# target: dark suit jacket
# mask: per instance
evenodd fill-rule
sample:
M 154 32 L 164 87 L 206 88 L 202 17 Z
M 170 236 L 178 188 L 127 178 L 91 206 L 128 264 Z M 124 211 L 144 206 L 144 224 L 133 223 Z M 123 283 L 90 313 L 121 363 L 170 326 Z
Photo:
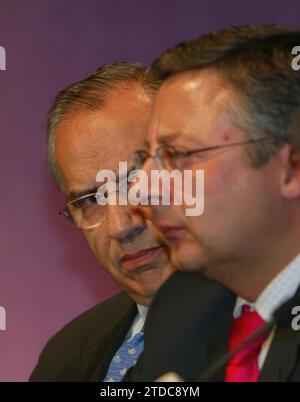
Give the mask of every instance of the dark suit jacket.
M 113 357 L 123 341 L 137 313 L 136 304 L 124 293 L 120 293 L 87 311 L 72 321 L 50 340 L 42 352 L 38 363 L 30 377 L 30 381 L 102 381 Z
M 166 372 L 174 371 L 187 380 L 193 380 L 207 358 L 207 349 L 210 336 L 216 332 L 223 323 L 223 319 L 231 314 L 236 298 L 229 292 L 218 285 L 203 279 L 198 275 L 175 272 L 162 286 L 154 299 L 149 311 L 144 330 L 144 351 L 141 355 L 135 367 L 128 371 L 125 377 L 124 381 L 153 381 Z
M 291 314 L 290 320 L 286 320 L 290 325 L 276 331 L 259 379 L 260 382 L 300 382 L 300 331 L 294 331 L 290 324 L 293 317 Z M 203 365 L 200 371 L 200 377 L 206 376 L 207 370 L 216 360 L 226 352 L 233 322 L 233 312 L 227 317 L 225 317 L 221 328 L 210 340 L 208 348 L 208 356 L 207 360 Z M 226 363 L 209 378 L 205 378 L 205 380 L 212 381 L 224 381 L 226 367 Z M 294 298 L 294 305 L 300 305 L 300 287 Z
M 231 294 L 218 286 L 202 280 L 198 276 L 176 273 L 162 286 L 150 308 L 145 328 L 145 349 L 135 367 L 129 370 L 125 378 L 126 381 L 153 381 L 166 372 L 176 371 L 184 380 L 197 381 L 204 376 L 206 381 L 224 381 L 227 362 L 226 359 L 222 367 L 207 377 L 207 369 L 224 355 L 228 349 L 228 344 L 233 322 L 233 310 L 236 298 Z M 261 373 L 259 381 L 300 381 L 300 331 L 294 332 L 290 325 L 284 329 L 277 330 Z M 295 305 L 300 305 L 300 287 L 295 297 Z

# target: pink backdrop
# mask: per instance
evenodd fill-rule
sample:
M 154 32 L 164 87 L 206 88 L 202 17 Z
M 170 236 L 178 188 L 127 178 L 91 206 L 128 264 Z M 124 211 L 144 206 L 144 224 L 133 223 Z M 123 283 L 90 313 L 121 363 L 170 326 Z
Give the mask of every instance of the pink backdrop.
M 164 49 L 186 38 L 212 30 L 243 23 L 277 22 L 290 25 L 299 25 L 300 5 L 299 0 L 254 0 L 250 1 L 230 0 L 224 1 L 210 0 L 109 0 L 0 0 L 0 46 L 5 46 L 7 53 L 7 71 L 0 71 L 1 182 L 0 281 L 0 306 L 5 306 L 7 313 L 7 331 L 0 331 L 0 380 L 26 380 L 29 375 L 46 340 L 72 318 L 89 307 L 113 294 L 117 288 L 96 262 L 88 249 L 80 232 L 68 226 L 56 213 L 65 199 L 52 184 L 47 171 L 46 161 L 44 120 L 51 100 L 62 87 L 89 74 L 101 64 L 119 60 L 130 60 L 148 63 Z

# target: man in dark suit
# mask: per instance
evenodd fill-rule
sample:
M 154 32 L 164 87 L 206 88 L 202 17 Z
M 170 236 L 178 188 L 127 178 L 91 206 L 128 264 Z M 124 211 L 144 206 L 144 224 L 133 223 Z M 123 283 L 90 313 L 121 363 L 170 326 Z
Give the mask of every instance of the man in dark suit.
M 48 149 L 49 163 L 53 177 L 59 188 L 66 194 L 67 202 L 61 213 L 77 227 L 82 230 L 90 247 L 100 264 L 112 277 L 121 288 L 122 292 L 76 318 L 51 339 L 41 354 L 39 361 L 31 376 L 30 381 L 120 381 L 128 368 L 134 363 L 143 349 L 143 329 L 148 307 L 156 291 L 174 270 L 166 252 L 165 246 L 158 241 L 153 223 L 128 206 L 100 205 L 95 198 L 99 185 L 95 177 L 100 169 L 109 169 L 117 173 L 119 161 L 126 161 L 131 168 L 130 156 L 135 149 L 141 147 L 144 143 L 152 106 L 153 98 L 160 83 L 154 75 L 139 65 L 128 63 L 116 63 L 100 68 L 91 76 L 68 87 L 59 93 L 51 108 L 48 119 Z
M 161 294 L 168 296 L 154 300 L 152 317 L 149 328 L 145 327 L 145 345 L 150 344 L 146 348 L 140 365 L 135 366 L 133 372 L 129 371 L 125 381 L 153 381 L 161 375 L 168 371 L 177 371 L 183 378 L 192 379 L 195 371 L 197 372 L 206 357 L 208 335 L 217 330 L 232 306 L 234 299 L 232 295 L 219 286 L 201 279 L 198 275 L 177 272 L 170 276 L 166 289 Z M 40 362 L 31 376 L 31 381 L 101 381 L 105 376 L 110 363 L 127 334 L 137 313 L 136 304 L 124 293 L 120 293 L 76 318 L 50 340 L 41 355 Z M 169 290 L 176 291 L 176 299 L 178 304 L 175 312 L 179 319 L 174 327 L 174 299 L 169 294 Z M 186 347 L 182 348 L 182 338 L 187 340 Z M 189 303 L 192 298 L 195 302 L 192 309 Z M 169 346 L 162 350 L 161 343 Z M 173 330 L 167 331 L 170 322 Z M 189 298 L 184 297 L 188 288 Z M 195 361 L 195 353 L 199 357 Z M 214 314 L 214 321 L 210 318 Z M 168 315 L 164 314 L 168 309 Z
M 167 372 L 175 372 L 188 381 L 193 381 L 207 358 L 208 347 L 210 338 L 220 330 L 224 319 L 229 316 L 235 302 L 235 297 L 231 293 L 215 283 L 202 279 L 199 275 L 176 272 L 164 283 L 154 298 L 145 325 L 144 350 L 135 366 L 127 372 L 125 380 L 130 382 L 145 381 L 154 381 Z
M 283 324 L 273 330 L 270 338 L 266 340 L 259 354 L 258 361 L 260 372 L 256 381 L 263 382 L 300 382 L 300 361 L 299 357 L 300 347 L 300 331 L 295 329 L 291 324 L 294 317 L 291 309 L 286 312 L 286 317 Z M 210 339 L 208 343 L 208 351 L 206 360 L 203 360 L 197 371 L 194 372 L 194 379 L 201 381 L 219 382 L 226 380 L 226 376 L 228 372 L 228 364 L 230 360 L 228 357 L 221 365 L 221 360 L 227 352 L 235 320 L 232 313 L 224 318 L 223 322 Z M 300 306 L 300 287 L 288 304 L 292 306 Z M 170 293 L 166 296 L 172 297 Z M 265 360 L 262 363 L 262 356 Z M 247 382 L 247 379 L 242 380 Z
M 178 272 L 162 285 L 151 306 L 145 327 L 145 348 L 136 365 L 126 373 L 125 381 L 131 382 L 142 381 L 153 381 L 161 378 L 170 381 L 176 381 L 182 379 L 189 381 L 200 381 L 219 382 L 224 381 L 228 359 L 228 345 L 234 320 L 233 311 L 236 300 L 235 296 L 229 292 L 225 295 L 221 286 L 220 293 L 215 288 L 213 297 L 210 293 L 212 282 L 206 282 L 208 286 L 202 285 L 201 294 L 195 283 L 195 275 L 187 276 Z M 294 318 L 299 323 L 299 312 L 297 317 L 288 311 L 287 318 L 281 328 L 277 329 L 268 354 L 259 377 L 259 382 L 270 381 L 292 381 L 299 382 L 300 374 L 300 363 L 298 358 L 300 349 L 300 331 L 298 327 L 292 328 L 291 323 Z M 300 289 L 289 304 L 293 306 L 300 306 Z M 206 308 L 201 311 L 200 303 L 204 300 L 208 301 Z
M 207 364 L 225 351 L 235 352 L 229 359 L 225 368 L 218 377 L 228 382 L 268 380 L 300 381 L 299 334 L 290 324 L 282 328 L 274 327 L 237 352 L 236 348 L 267 323 L 272 323 L 273 314 L 286 300 L 293 298 L 298 303 L 300 280 L 300 151 L 299 135 L 300 125 L 300 74 L 292 69 L 292 50 L 300 41 L 300 32 L 292 31 L 250 40 L 233 49 L 224 49 L 223 56 L 199 65 L 196 43 L 186 43 L 177 51 L 169 52 L 165 60 L 164 76 L 170 75 L 159 90 L 149 132 L 150 150 L 148 159 L 140 158 L 146 171 L 162 166 L 170 170 L 204 170 L 205 177 L 204 196 L 205 209 L 201 216 L 186 216 L 186 206 L 153 207 L 154 217 L 170 246 L 172 259 L 184 272 L 195 272 L 228 288 L 237 298 L 233 311 L 210 341 Z M 142 155 L 136 153 L 136 161 Z M 214 379 L 214 374 L 207 379 Z
M 49 163 L 53 177 L 58 186 L 67 196 L 67 203 L 61 212 L 78 228 L 83 229 L 85 237 L 99 262 L 117 282 L 123 292 L 100 304 L 76 318 L 66 326 L 48 342 L 29 380 L 34 381 L 120 381 L 130 366 L 134 364 L 143 349 L 143 329 L 148 307 L 158 289 L 174 270 L 169 261 L 166 246 L 159 241 L 160 235 L 149 217 L 145 217 L 130 206 L 100 206 L 94 198 L 100 183 L 96 183 L 96 175 L 99 169 L 118 170 L 119 161 L 127 161 L 130 169 L 132 151 L 144 145 L 154 95 L 160 84 L 157 76 L 138 65 L 127 63 L 116 63 L 102 68 L 90 77 L 72 85 L 59 93 L 50 111 L 48 121 L 48 147 Z M 202 323 L 205 330 L 205 312 L 208 300 L 214 300 L 214 305 L 221 304 L 221 311 L 216 310 L 218 318 L 222 316 L 224 307 L 230 297 L 227 292 L 216 285 L 210 284 L 208 293 L 207 283 L 197 276 L 190 275 L 186 277 L 179 274 L 181 290 L 185 284 L 193 283 L 192 293 L 198 298 L 193 310 L 203 317 Z M 176 369 L 181 359 L 176 341 L 180 337 L 173 333 L 174 347 L 168 349 L 173 358 L 167 367 Z M 192 334 L 187 349 L 192 353 L 195 345 L 199 345 L 200 337 Z M 183 303 L 181 308 L 183 316 L 188 306 Z M 188 324 L 181 328 L 191 328 Z M 199 293 L 203 294 L 203 298 L 199 298 Z
M 99 381 L 103 380 L 105 376 L 110 363 L 113 357 L 126 336 L 137 314 L 136 304 L 123 292 L 96 306 L 73 320 L 49 341 L 41 355 L 37 366 L 31 376 L 31 381 Z

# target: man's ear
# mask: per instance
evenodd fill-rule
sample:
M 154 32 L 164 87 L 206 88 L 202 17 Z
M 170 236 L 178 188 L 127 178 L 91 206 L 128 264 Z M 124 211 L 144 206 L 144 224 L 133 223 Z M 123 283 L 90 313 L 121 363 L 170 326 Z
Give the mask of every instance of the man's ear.
M 300 152 L 295 150 L 290 144 L 285 144 L 281 149 L 278 155 L 282 163 L 283 169 L 281 187 L 281 191 L 283 196 L 288 199 L 294 199 L 300 197 Z

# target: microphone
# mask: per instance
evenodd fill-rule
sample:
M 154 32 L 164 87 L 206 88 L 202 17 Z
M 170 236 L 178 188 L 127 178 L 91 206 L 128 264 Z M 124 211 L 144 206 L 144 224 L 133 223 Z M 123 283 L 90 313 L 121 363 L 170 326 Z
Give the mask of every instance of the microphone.
M 272 330 L 273 326 L 276 326 L 277 330 L 281 330 L 286 328 L 291 325 L 291 314 L 292 310 L 296 305 L 300 305 L 300 293 L 285 302 L 273 313 L 272 320 L 262 326 L 252 334 L 249 336 L 235 348 L 226 352 L 218 358 L 198 377 L 197 381 L 204 382 L 209 380 L 221 369 L 226 366 L 229 359 L 235 354 L 241 351 L 259 338 Z

